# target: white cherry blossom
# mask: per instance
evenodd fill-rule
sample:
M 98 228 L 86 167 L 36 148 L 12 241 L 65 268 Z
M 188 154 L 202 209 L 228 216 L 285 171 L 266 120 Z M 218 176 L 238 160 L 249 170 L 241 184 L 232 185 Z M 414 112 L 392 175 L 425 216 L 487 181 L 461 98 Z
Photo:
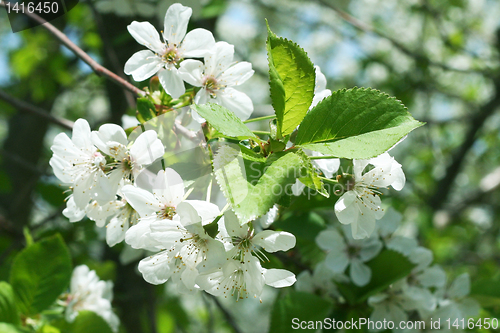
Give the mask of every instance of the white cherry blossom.
M 206 270 L 201 272 L 196 279 L 196 283 L 206 292 L 215 296 L 235 296 L 239 299 L 250 298 L 248 297 L 260 298 L 264 285 L 268 285 L 276 288 L 280 288 L 290 286 L 294 284 L 296 280 L 295 275 L 287 270 L 279 269 L 264 269 L 256 257 L 249 255 L 243 260 L 237 260 L 228 258 L 226 262 L 218 267 Z
M 260 248 L 264 249 L 267 252 L 271 253 L 279 251 L 286 251 L 294 247 L 296 243 L 296 237 L 288 232 L 282 231 L 264 230 L 257 233 L 250 227 L 248 223 L 241 225 L 236 216 L 231 210 L 225 214 L 224 220 L 219 221 L 219 237 L 225 242 L 229 257 L 242 260 L 244 257 L 253 253 L 261 260 L 266 260 L 267 258 Z
M 245 94 L 233 88 L 247 81 L 253 74 L 252 65 L 248 62 L 240 62 L 236 63 L 233 61 L 234 51 L 234 46 L 224 42 L 218 42 L 204 58 L 204 63 L 197 60 L 186 60 L 181 63 L 179 70 L 179 74 L 184 81 L 196 87 L 201 87 L 194 99 L 195 104 L 203 104 L 211 102 L 221 105 L 232 111 L 243 120 L 247 120 L 253 111 L 253 104 L 250 98 Z M 199 122 L 205 122 L 193 109 L 193 118 Z
M 342 224 L 350 224 L 352 229 L 352 234 L 355 239 L 362 239 L 370 236 L 375 229 L 375 221 L 382 218 L 384 213 L 381 207 L 381 201 L 379 195 L 379 189 L 391 186 L 398 191 L 402 189 L 405 183 L 405 177 L 400 164 L 395 161 L 387 152 L 370 160 L 353 160 L 354 172 L 354 177 L 346 182 L 346 191 L 339 200 L 335 203 L 335 212 L 337 217 Z M 364 172 L 365 168 L 370 164 L 375 167 L 369 171 Z
M 125 73 L 133 76 L 134 81 L 142 81 L 158 73 L 159 80 L 165 91 L 174 98 L 181 96 L 185 91 L 184 83 L 178 74 L 178 67 L 181 61 L 185 58 L 197 58 L 205 56 L 215 43 L 212 33 L 204 29 L 195 29 L 186 34 L 188 23 L 192 13 L 192 9 L 176 3 L 169 7 L 166 14 L 164 22 L 163 38 L 164 42 L 160 39 L 160 36 L 156 29 L 148 22 L 140 22 L 134 21 L 127 27 L 129 32 L 136 41 L 140 44 L 145 46 L 150 50 L 143 50 L 135 53 L 125 64 Z
M 443 289 L 439 290 L 440 298 L 438 302 L 438 308 L 433 315 L 434 318 L 440 318 L 442 323 L 449 319 L 452 323 L 456 320 L 460 320 L 464 319 L 466 320 L 471 317 L 475 317 L 479 316 L 480 306 L 474 299 L 467 297 L 470 291 L 470 276 L 466 273 L 465 273 L 458 276 L 452 283 L 447 290 Z M 447 329 L 444 324 L 441 328 Z M 451 330 L 456 331 L 452 326 Z
M 86 265 L 76 266 L 73 272 L 70 284 L 70 290 L 67 299 L 67 305 L 65 315 L 67 321 L 72 322 L 76 319 L 79 311 L 86 310 L 95 312 L 105 320 L 110 326 L 114 332 L 118 332 L 119 320 L 112 310 L 111 302 L 113 297 L 112 289 L 114 284 L 109 281 L 103 281 L 99 279 L 95 271 L 91 271 Z
M 214 266 L 226 258 L 223 244 L 206 234 L 203 225 L 211 222 L 219 213 L 218 207 L 210 203 L 212 207 L 203 211 L 201 217 L 192 202 L 182 202 L 176 208 L 177 214 L 172 220 L 168 219 L 157 220 L 150 225 L 151 232 L 146 236 L 151 238 L 165 250 L 144 259 L 139 264 L 139 270 L 147 282 L 154 284 L 160 284 L 165 282 L 172 276 L 182 274 L 186 271 L 191 277 L 189 286 L 185 283 L 187 278 L 183 281 L 185 288 L 194 289 L 194 280 L 197 274 L 195 269 L 197 265 Z
M 172 220 L 177 213 L 177 206 L 184 200 L 184 183 L 180 175 L 171 168 L 164 170 L 160 170 L 153 181 L 153 193 L 132 185 L 125 185 L 121 190 L 125 199 L 138 213 L 140 217 L 139 223 L 135 224 L 126 232 L 125 241 L 134 248 L 141 248 L 156 251 L 162 247 L 153 238 L 149 237 L 151 224 L 156 221 L 167 220 Z M 186 200 L 186 202 L 191 202 L 197 209 L 201 216 L 212 216 L 214 209 L 213 205 L 204 201 L 194 200 Z
M 51 147 L 53 155 L 49 163 L 53 169 L 55 176 L 65 184 L 71 187 L 73 193 L 69 204 L 77 207 L 82 211 L 92 199 L 98 200 L 99 202 L 104 203 L 114 199 L 114 195 L 109 194 L 106 190 L 109 186 L 109 181 L 103 170 L 106 162 L 104 157 L 92 143 L 90 126 L 86 120 L 82 119 L 78 119 L 74 125 L 71 139 L 64 133 L 57 134 Z
M 344 272 L 349 265 L 349 275 L 353 283 L 359 286 L 363 286 L 369 283 L 372 274 L 371 269 L 364 263 L 377 256 L 383 246 L 381 242 L 377 237 L 373 237 L 363 240 L 357 240 L 352 238 L 346 233 L 347 242 L 336 229 L 326 229 L 317 235 L 316 242 L 320 248 L 328 252 L 325 261 L 325 265 L 335 273 L 340 274 Z
M 106 165 L 111 169 L 108 174 L 111 186 L 108 186 L 108 191 L 110 195 L 115 194 L 121 181 L 124 179 L 132 182 L 146 166 L 163 156 L 165 148 L 154 130 L 148 130 L 142 133 L 130 144 L 126 134 L 122 127 L 114 124 L 103 124 L 98 131 L 92 131 L 92 143 L 104 154 L 113 158 L 116 162 Z

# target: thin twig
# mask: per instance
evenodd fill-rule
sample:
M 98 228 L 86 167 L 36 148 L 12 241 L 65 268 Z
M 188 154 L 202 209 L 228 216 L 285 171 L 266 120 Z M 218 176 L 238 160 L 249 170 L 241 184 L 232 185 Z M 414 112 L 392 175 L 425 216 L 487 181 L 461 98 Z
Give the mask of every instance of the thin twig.
M 3 149 L 0 149 L 0 155 L 1 155 L 5 156 L 6 160 L 7 160 L 16 164 L 20 167 L 37 175 L 47 175 L 47 173 L 42 170 L 34 165 L 33 164 L 33 163 L 26 160 L 24 158 L 17 154 L 8 151 Z
M 193 141 L 198 139 L 198 135 L 197 133 L 190 130 L 183 126 L 182 126 L 180 121 L 176 120 L 174 124 L 176 131 L 177 131 L 187 138 Z
M 215 296 L 211 296 L 211 297 L 216 305 L 222 313 L 226 319 L 226 320 L 228 323 L 233 329 L 235 333 L 243 333 L 243 332 L 236 323 L 233 317 L 222 305 Z
M 491 70 L 487 69 L 480 70 L 455 68 L 442 63 L 433 61 L 423 54 L 411 50 L 397 40 L 391 37 L 379 30 L 359 20 L 337 7 L 336 5 L 325 0 L 316 0 L 321 4 L 333 10 L 346 22 L 361 31 L 373 33 L 387 40 L 403 53 L 419 61 L 425 62 L 432 66 L 438 67 L 444 70 L 465 73 L 479 73 L 485 76 L 492 77 Z
M 97 75 L 101 76 L 101 75 L 105 76 L 126 89 L 140 96 L 145 96 L 146 92 L 136 87 L 124 79 L 99 64 L 80 48 L 75 44 L 61 31 L 36 14 L 26 11 L 24 14 L 40 24 L 60 40 L 62 44 L 72 51 L 79 58 L 90 66 Z M 5 7 L 5 3 L 0 3 L 0 7 Z
M 38 107 L 25 102 L 15 98 L 9 95 L 1 89 L 0 91 L 0 99 L 1 99 L 10 104 L 19 110 L 36 115 L 45 119 L 51 122 L 67 129 L 72 129 L 74 124 L 72 121 L 67 120 L 63 118 L 57 117 L 52 115 L 46 111 Z
M 102 18 L 102 17 L 95 7 L 93 1 L 87 0 L 86 2 L 89 6 L 93 14 L 98 30 L 103 42 L 104 51 L 108 58 L 113 70 L 123 79 L 126 80 L 126 77 L 123 73 L 121 64 L 115 51 L 111 46 L 111 42 Z M 135 99 L 129 90 L 124 90 L 124 96 L 130 108 L 135 108 Z

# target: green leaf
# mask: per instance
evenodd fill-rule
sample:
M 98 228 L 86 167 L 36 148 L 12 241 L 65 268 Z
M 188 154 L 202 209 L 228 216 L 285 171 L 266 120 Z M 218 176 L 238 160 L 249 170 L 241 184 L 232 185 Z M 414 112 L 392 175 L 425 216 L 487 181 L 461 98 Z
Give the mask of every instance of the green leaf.
M 157 116 L 156 115 L 156 109 L 155 105 L 148 97 L 137 98 L 137 119 L 142 123 L 143 123 L 152 119 Z
M 226 136 L 235 137 L 239 139 L 246 139 L 250 138 L 257 139 L 259 138 L 253 133 L 250 130 L 233 112 L 219 105 L 211 103 L 200 105 L 193 105 L 192 107 L 198 114 L 204 118 L 218 131 Z
M 24 333 L 29 332 L 29 331 L 11 324 L 7 323 L 0 322 L 0 332 L 5 333 Z
M 500 275 L 493 278 L 489 277 L 485 278 L 481 278 L 477 280 L 472 284 L 471 289 L 470 295 L 480 303 L 483 308 L 492 308 L 500 306 Z
M 322 321 L 327 317 L 331 309 L 332 305 L 330 302 L 316 295 L 302 292 L 296 292 L 292 291 L 283 298 L 278 298 L 275 302 L 271 314 L 270 327 L 269 332 L 278 333 L 288 333 L 294 331 L 293 327 L 298 327 L 294 325 L 298 318 L 300 326 L 300 321 L 311 321 L 315 322 L 318 320 Z
M 11 285 L 4 281 L 0 281 L 0 322 L 10 323 L 15 325 L 19 325 L 20 323 L 19 313 L 15 303 L 14 297 L 14 293 Z
M 50 183 L 46 183 L 41 181 L 37 185 L 37 191 L 44 200 L 50 204 L 55 207 L 60 207 L 65 203 L 65 199 L 67 195 L 64 192 L 64 188 L 59 185 L 54 184 Z
M 61 331 L 57 328 L 53 326 L 49 325 L 45 325 L 37 332 L 42 333 L 60 333 Z
M 304 172 L 302 165 L 302 161 L 298 155 L 292 152 L 281 152 L 272 154 L 266 159 L 253 154 L 248 150 L 241 150 L 235 145 L 224 145 L 218 149 L 214 159 L 214 167 L 216 179 L 222 191 L 241 222 L 245 223 L 266 213 L 287 191 L 291 191 L 290 186 L 294 183 L 296 178 L 301 176 Z
M 72 333 L 87 333 L 91 332 L 108 333 L 113 333 L 109 325 L 104 319 L 94 312 L 90 311 L 80 311 L 77 317 L 71 326 L 72 326 Z
M 366 263 L 368 267 L 370 267 L 372 274 L 371 280 L 366 286 L 360 287 L 357 286 L 352 283 L 346 284 L 338 283 L 338 289 L 350 304 L 358 304 L 363 302 L 371 296 L 384 290 L 395 282 L 408 275 L 415 266 L 406 257 L 399 253 L 391 250 L 385 249 L 378 256 Z
M 315 71 L 314 66 L 308 57 L 306 52 L 296 44 L 286 39 L 277 37 L 270 29 L 268 24 L 268 32 L 267 47 L 269 66 L 271 99 L 273 107 L 277 116 L 278 126 L 278 138 L 291 134 L 304 118 L 310 106 L 314 96 L 315 80 Z
M 55 235 L 34 244 L 26 248 L 17 255 L 14 260 L 12 265 L 10 277 L 10 282 L 14 290 L 15 299 L 21 313 L 27 315 L 31 315 L 39 313 L 47 308 L 56 301 L 57 297 L 65 290 L 71 278 L 72 268 L 70 256 L 62 237 L 59 235 Z
M 295 142 L 298 146 L 341 158 L 358 159 L 371 158 L 387 151 L 412 130 L 425 124 L 415 120 L 408 112 L 405 106 L 399 101 L 377 90 L 366 88 L 354 88 L 349 90 L 343 89 L 335 92 L 321 102 L 308 113 L 300 125 Z

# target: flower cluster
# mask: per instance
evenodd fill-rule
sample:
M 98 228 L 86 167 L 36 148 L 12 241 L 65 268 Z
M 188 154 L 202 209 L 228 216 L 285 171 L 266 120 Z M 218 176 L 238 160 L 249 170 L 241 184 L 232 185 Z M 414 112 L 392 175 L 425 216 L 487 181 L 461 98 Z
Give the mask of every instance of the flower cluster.
M 184 182 L 178 173 L 172 169 L 160 170 L 151 182 L 152 192 L 137 186 L 136 180 L 145 167 L 164 155 L 164 146 L 153 130 L 144 131 L 134 142 L 129 142 L 123 129 L 119 126 L 111 124 L 102 125 L 98 131 L 91 131 L 88 123 L 81 118 L 75 122 L 71 140 L 64 132 L 56 136 L 52 149 L 54 154 L 50 162 L 56 176 L 72 190 L 67 201 L 67 208 L 62 212 L 72 222 L 80 221 L 86 215 L 100 227 L 107 225 L 106 239 L 110 247 L 124 240 L 133 248 L 157 252 L 139 262 L 139 269 L 146 281 L 156 285 L 171 279 L 182 293 L 203 290 L 215 295 L 235 294 L 239 297 L 259 297 L 265 284 L 275 287 L 291 286 L 295 281 L 295 276 L 290 272 L 278 269 L 264 269 L 259 261 L 268 259 L 261 249 L 267 252 L 286 251 L 295 246 L 295 238 L 291 233 L 267 230 L 256 232 L 251 222 L 242 224 L 231 211 L 223 214 L 215 204 L 206 201 L 186 199 L 190 192 L 185 190 Z M 217 233 L 211 236 L 206 230 L 212 223 Z
M 316 239 L 317 245 L 326 252 L 325 260 L 317 264 L 312 275 L 308 273 L 301 273 L 295 286 L 297 290 L 314 293 L 318 289 L 334 298 L 341 300 L 335 284 L 343 284 L 351 282 L 358 287 L 363 287 L 370 283 L 372 275 L 371 268 L 365 264 L 379 254 L 383 248 L 400 253 L 408 259 L 414 266 L 410 274 L 390 285 L 388 289 L 370 297 L 367 302 L 373 309 L 370 318 L 373 322 L 393 321 L 395 323 L 416 319 L 428 322 L 433 317 L 435 321 L 440 318 L 442 323 L 449 319 L 453 321 L 477 316 L 479 312 L 479 306 L 477 302 L 467 296 L 470 290 L 470 279 L 467 273 L 457 277 L 451 284 L 447 286 L 447 276 L 444 270 L 437 264 L 432 265 L 433 255 L 431 251 L 418 245 L 417 240 L 394 234 L 400 225 L 402 216 L 391 208 L 377 229 L 368 239 L 358 240 L 354 239 L 345 225 L 341 228 L 330 228 L 319 233 Z M 349 266 L 348 276 L 344 274 Z
M 86 265 L 76 266 L 73 272 L 70 284 L 70 290 L 66 297 L 66 308 L 65 317 L 68 322 L 73 322 L 78 315 L 79 311 L 87 310 L 95 312 L 107 322 L 114 332 L 118 332 L 119 320 L 115 313 L 112 310 L 111 303 L 113 296 L 112 290 L 113 286 L 113 282 L 100 280 L 95 271 L 91 271 Z
M 164 90 L 173 98 L 178 98 L 186 92 L 184 81 L 199 89 L 193 101 L 197 104 L 204 104 L 210 102 L 219 104 L 227 108 L 244 120 L 248 119 L 253 111 L 253 105 L 251 99 L 245 94 L 233 88 L 243 83 L 253 75 L 252 65 L 248 62 L 234 63 L 234 46 L 224 42 L 215 42 L 212 33 L 204 29 L 195 29 L 186 34 L 188 23 L 192 13 L 192 9 L 177 3 L 169 7 L 165 17 L 163 35 L 164 42 L 154 27 L 148 22 L 132 22 L 127 29 L 135 40 L 149 49 L 137 52 L 125 63 L 125 73 L 131 75 L 135 81 L 142 81 L 156 74 Z M 194 118 L 201 123 L 205 120 L 195 113 Z M 189 58 L 203 58 L 203 62 Z
M 124 241 L 132 248 L 151 252 L 149 256 L 139 262 L 138 268 L 146 281 L 153 284 L 160 284 L 170 280 L 180 292 L 188 293 L 203 290 L 215 296 L 260 297 L 264 285 L 280 288 L 295 284 L 295 275 L 287 270 L 262 268 L 261 261 L 268 261 L 267 253 L 289 250 L 295 246 L 295 236 L 285 231 L 266 230 L 279 215 L 279 207 L 274 205 L 260 224 L 239 220 L 229 204 L 222 210 L 207 197 L 206 201 L 189 198 L 195 188 L 191 179 L 184 180 L 173 168 L 162 168 L 150 166 L 167 155 L 164 148 L 171 143 L 163 135 L 171 129 L 151 124 L 152 130 L 144 130 L 132 140 L 119 125 L 105 124 L 93 132 L 87 121 L 80 119 L 75 122 L 71 139 L 64 133 L 55 136 L 50 163 L 56 177 L 71 189 L 63 214 L 72 222 L 80 221 L 86 216 L 100 227 L 106 226 L 106 239 L 109 247 Z M 137 52 L 126 63 L 125 72 L 139 82 L 157 74 L 164 92 L 154 91 L 149 95 L 153 104 L 163 110 L 163 99 L 157 96 L 169 95 L 168 101 L 183 100 L 175 107 L 167 107 L 168 111 L 192 104 L 217 103 L 232 111 L 242 119 L 247 119 L 253 111 L 253 104 L 248 96 L 234 88 L 248 80 L 253 74 L 252 65 L 247 62 L 234 63 L 234 46 L 224 42 L 216 42 L 209 31 L 202 29 L 187 30 L 191 9 L 175 3 L 166 12 L 163 39 L 149 22 L 132 22 L 127 29 L 137 41 L 149 49 Z M 312 163 L 307 162 L 309 170 L 325 180 L 343 186 L 334 208 L 338 221 L 350 227 L 350 232 L 328 229 L 317 236 L 319 248 L 328 251 L 325 262 L 311 274 L 302 274 L 301 278 L 319 288 L 326 288 L 335 295 L 333 280 L 351 281 L 358 286 L 368 285 L 372 272 L 366 263 L 378 255 L 384 245 L 374 223 L 383 216 L 380 197 L 381 189 L 391 186 L 399 191 L 406 181 L 401 166 L 387 152 L 370 160 L 353 160 L 353 175 L 343 173 L 332 179 L 342 163 L 339 159 L 312 151 L 305 151 Z M 316 66 L 316 82 L 311 109 L 332 92 L 326 88 L 326 78 Z M 384 239 L 386 247 L 398 250 L 398 238 Z M 298 178 L 293 188 L 294 195 L 299 195 L 305 187 Z M 138 180 L 144 172 L 149 183 L 144 187 Z M 193 110 L 193 118 L 202 124 L 206 121 Z M 185 82 L 194 88 L 187 94 Z M 172 145 L 181 145 L 174 139 Z M 206 149 L 206 144 L 197 148 Z M 249 147 L 259 149 L 259 145 Z
M 184 181 L 174 170 L 168 168 L 158 172 L 154 182 L 152 193 L 131 185 L 124 186 L 122 192 L 125 198 L 140 215 L 139 223 L 128 230 L 126 240 L 132 247 L 146 249 L 156 253 L 140 261 L 139 269 L 145 280 L 153 284 L 161 284 L 171 279 L 181 293 L 202 290 L 214 295 L 237 295 L 238 298 L 259 297 L 265 284 L 275 287 L 284 287 L 292 285 L 295 281 L 294 274 L 285 270 L 277 269 L 263 269 L 259 260 L 268 260 L 262 249 L 267 252 L 286 251 L 295 246 L 295 238 L 291 233 L 267 230 L 256 232 L 251 223 L 241 224 L 232 212 L 220 212 L 218 206 L 210 202 L 185 199 Z M 208 232 L 213 226 L 216 234 L 212 236 Z
M 108 245 L 113 246 L 122 241 L 128 228 L 137 221 L 138 215 L 126 201 L 121 193 L 121 189 L 124 185 L 132 183 L 146 166 L 151 164 L 164 154 L 164 148 L 155 131 L 149 130 L 140 134 L 134 142 L 129 142 L 126 133 L 119 125 L 107 124 L 101 126 L 98 131 L 91 131 L 88 122 L 83 119 L 78 119 L 75 123 L 71 140 L 64 132 L 57 135 L 51 148 L 53 153 L 50 163 L 57 178 L 63 183 L 69 187 L 72 192 L 67 201 L 67 208 L 62 212 L 72 223 L 82 220 L 86 215 L 100 227 L 104 226 L 108 220 L 106 237 Z

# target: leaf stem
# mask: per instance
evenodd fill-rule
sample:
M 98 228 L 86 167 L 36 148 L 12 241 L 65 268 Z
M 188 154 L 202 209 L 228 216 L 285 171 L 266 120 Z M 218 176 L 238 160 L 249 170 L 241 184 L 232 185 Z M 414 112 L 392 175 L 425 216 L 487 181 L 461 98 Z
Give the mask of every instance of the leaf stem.
M 326 177 L 319 176 L 320 179 L 326 183 L 334 184 L 338 184 L 339 182 L 335 179 L 326 178 Z
M 323 156 L 310 156 L 308 157 L 312 160 L 323 159 L 329 159 L 338 158 L 337 156 L 325 155 Z
M 266 135 L 270 136 L 271 133 L 266 131 L 251 131 L 255 134 L 260 135 Z
M 250 123 L 265 120 L 269 119 L 273 119 L 276 118 L 276 115 L 270 115 L 268 116 L 259 117 L 255 118 L 249 119 L 245 121 L 242 122 L 244 123 Z

